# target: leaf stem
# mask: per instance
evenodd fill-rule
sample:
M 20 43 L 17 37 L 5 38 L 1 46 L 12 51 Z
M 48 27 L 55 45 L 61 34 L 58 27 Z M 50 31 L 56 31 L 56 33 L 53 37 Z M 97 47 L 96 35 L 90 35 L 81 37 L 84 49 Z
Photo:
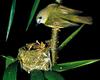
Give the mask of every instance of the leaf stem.
M 58 30 L 60 30 L 55 28 L 53 29 L 52 30 L 51 43 L 51 52 L 52 56 L 51 54 L 52 58 L 52 64 L 53 66 L 56 62 L 57 51 L 57 47 L 58 35 Z

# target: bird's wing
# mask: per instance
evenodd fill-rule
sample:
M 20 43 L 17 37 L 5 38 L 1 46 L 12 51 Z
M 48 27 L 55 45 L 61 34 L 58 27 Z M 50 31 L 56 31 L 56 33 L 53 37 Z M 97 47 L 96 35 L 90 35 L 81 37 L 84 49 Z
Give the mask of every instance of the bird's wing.
M 49 16 L 46 22 L 45 23 L 46 26 L 51 27 L 59 28 L 63 28 L 71 26 L 78 26 L 78 24 L 74 23 L 71 22 L 63 19 L 56 15 L 57 14 L 52 12 Z
M 61 14 L 78 14 L 83 12 L 78 10 L 77 10 L 66 7 L 65 7 L 61 5 L 59 5 L 58 8 L 58 12 Z
M 60 6 L 62 5 L 58 6 L 58 10 L 57 8 L 55 13 L 58 13 L 56 15 L 60 17 L 61 18 L 66 19 L 64 20 L 68 20 L 72 22 L 81 23 L 88 24 L 92 24 L 92 18 L 87 16 L 88 17 L 79 16 L 75 14 L 80 13 L 82 12 L 77 10 L 76 10 L 62 6 Z
M 55 7 L 56 9 L 56 11 L 61 14 L 61 13 L 64 14 L 78 14 L 83 12 L 78 10 L 73 9 L 60 5 L 54 3 L 49 5 L 46 7 L 50 9 L 51 7 L 52 11 Z
M 87 17 L 80 16 L 76 15 L 59 15 L 60 17 L 66 20 L 67 20 L 78 23 L 91 24 L 92 24 L 92 18 L 87 16 Z

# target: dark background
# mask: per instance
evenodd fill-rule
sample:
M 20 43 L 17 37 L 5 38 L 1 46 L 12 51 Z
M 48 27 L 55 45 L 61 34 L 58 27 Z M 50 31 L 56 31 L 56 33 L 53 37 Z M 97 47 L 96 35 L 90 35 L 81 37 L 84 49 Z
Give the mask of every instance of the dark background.
M 35 24 L 36 24 L 35 17 L 34 18 L 32 23 L 30 26 L 28 31 L 26 33 L 25 31 L 27 24 L 29 16 L 34 0 L 15 0 L 17 1 L 16 5 L 16 9 L 14 18 L 12 26 L 9 37 L 7 42 L 5 41 L 6 37 L 6 33 L 8 24 L 10 11 L 11 3 L 12 0 L 0 0 L 0 55 L 10 55 L 14 57 L 16 57 L 18 53 L 18 48 L 19 48 L 27 43 L 34 42 L 37 40 L 42 41 L 44 41 L 50 39 L 51 35 L 51 29 L 43 25 L 42 24 L 36 27 Z M 63 5 L 74 9 L 80 10 L 84 12 L 84 15 L 91 16 L 92 16 L 93 20 L 93 24 L 91 25 L 86 25 L 74 39 L 61 51 L 59 53 L 59 58 L 58 62 L 64 62 L 78 60 L 89 59 L 93 59 L 100 58 L 100 47 L 99 43 L 100 39 L 99 32 L 99 8 L 96 0 L 63 0 Z M 77 69 L 71 70 L 64 72 L 60 73 L 65 77 L 65 80 L 92 80 L 90 79 L 96 80 L 100 80 L 99 74 L 100 70 L 99 71 L 100 66 L 100 62 L 99 62 L 86 66 L 82 67 Z M 71 28 L 62 29 L 60 33 L 59 34 L 59 44 L 63 42 L 66 38 L 69 35 L 75 30 L 79 27 L 69 27 Z M 52 0 L 41 0 L 41 1 L 37 10 L 36 14 L 42 9 L 49 4 L 55 2 Z M 3 74 L 4 66 L 4 59 L 0 57 L 0 80 Z M 20 80 L 23 78 L 23 80 L 28 80 L 27 77 L 28 77 L 27 75 L 24 71 L 20 73 L 21 75 L 18 75 L 22 78 L 17 79 Z M 21 76 L 22 74 L 23 76 Z

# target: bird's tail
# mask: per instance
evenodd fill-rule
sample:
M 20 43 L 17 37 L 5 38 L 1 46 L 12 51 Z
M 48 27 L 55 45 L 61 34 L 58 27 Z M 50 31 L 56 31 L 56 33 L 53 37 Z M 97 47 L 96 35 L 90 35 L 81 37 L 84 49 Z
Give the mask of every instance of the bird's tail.
M 74 22 L 78 23 L 91 24 L 92 24 L 92 18 L 88 16 L 86 17 L 75 15 L 65 15 L 64 19 Z

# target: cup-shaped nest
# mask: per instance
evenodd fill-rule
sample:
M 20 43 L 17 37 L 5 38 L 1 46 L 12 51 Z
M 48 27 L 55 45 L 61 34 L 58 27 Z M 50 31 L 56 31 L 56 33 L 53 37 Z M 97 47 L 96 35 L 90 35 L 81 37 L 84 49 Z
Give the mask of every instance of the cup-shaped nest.
M 41 70 L 48 71 L 50 68 L 51 61 L 50 56 L 50 46 L 43 43 L 44 42 L 39 43 L 38 40 L 36 43 L 32 43 L 26 44 L 23 48 L 22 46 L 19 50 L 18 56 L 17 57 L 20 63 L 22 69 L 23 69 L 29 73 L 33 70 L 37 69 L 35 70 Z

